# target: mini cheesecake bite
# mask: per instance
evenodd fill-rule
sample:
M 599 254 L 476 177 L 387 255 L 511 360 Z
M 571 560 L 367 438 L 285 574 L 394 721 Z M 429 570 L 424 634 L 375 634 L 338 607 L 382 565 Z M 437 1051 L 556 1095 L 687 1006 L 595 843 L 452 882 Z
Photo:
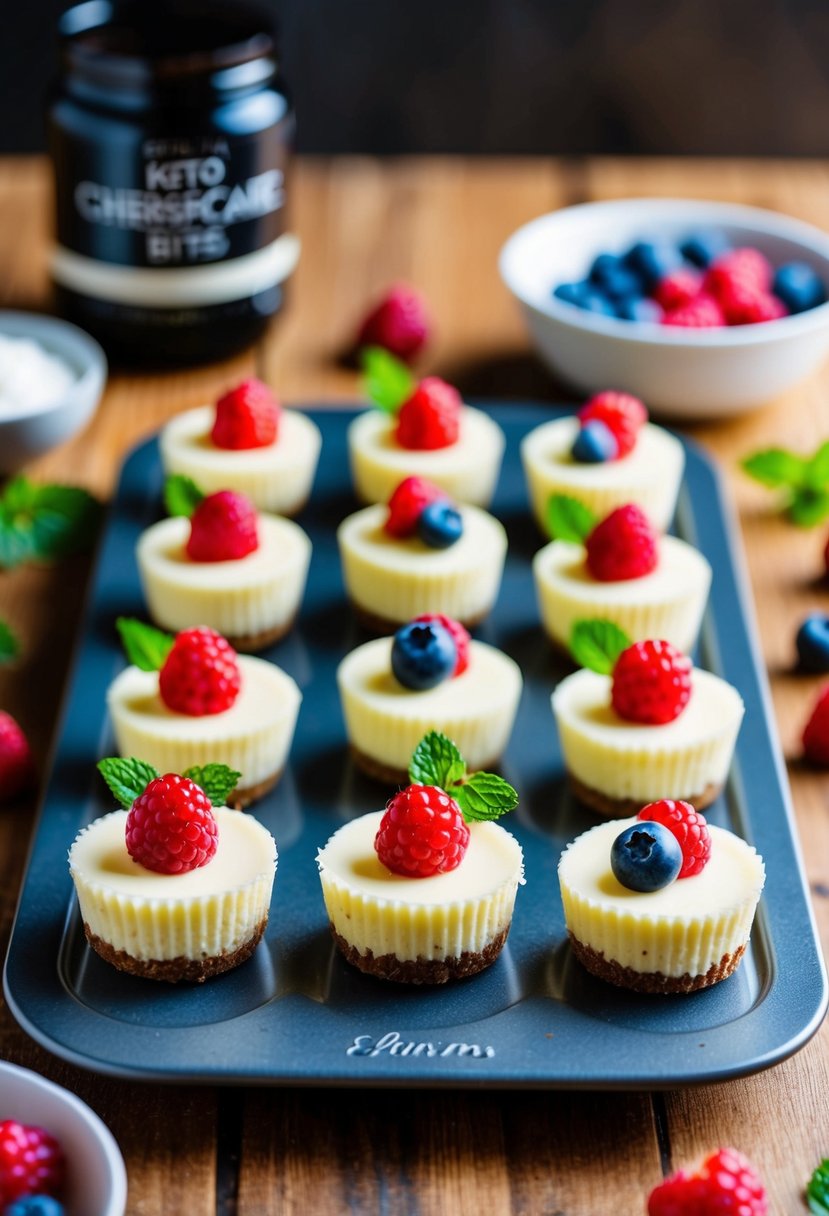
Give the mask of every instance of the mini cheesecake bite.
M 465 776 L 465 766 L 456 747 L 444 736 L 430 732 L 416 749 L 409 777 L 422 776 L 392 798 L 385 809 L 355 819 L 337 830 L 317 856 L 324 901 L 334 940 L 347 961 L 365 973 L 387 980 L 411 984 L 440 984 L 474 975 L 493 963 L 502 950 L 510 928 L 517 888 L 523 881 L 523 855 L 515 838 L 493 821 L 476 821 L 471 792 L 476 789 L 476 774 L 465 784 L 448 779 L 452 764 Z M 487 774 L 488 784 L 477 786 L 481 803 L 487 800 L 489 820 L 515 806 L 518 797 L 508 784 Z
M 164 426 L 159 439 L 162 464 L 167 475 L 179 474 L 192 479 L 208 493 L 230 488 L 243 493 L 261 510 L 284 516 L 296 515 L 309 496 L 321 448 L 321 435 L 318 427 L 302 412 L 281 407 L 269 387 L 256 379 L 248 379 L 226 393 L 215 403 L 180 413 Z

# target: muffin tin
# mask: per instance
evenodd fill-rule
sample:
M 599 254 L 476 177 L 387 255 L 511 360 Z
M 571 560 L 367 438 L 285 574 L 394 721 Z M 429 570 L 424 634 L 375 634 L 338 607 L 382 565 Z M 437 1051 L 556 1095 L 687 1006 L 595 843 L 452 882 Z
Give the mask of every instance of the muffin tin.
M 518 893 L 511 935 L 499 962 L 479 977 L 440 989 L 408 990 L 361 975 L 338 956 L 328 931 L 315 861 L 316 851 L 345 819 L 381 807 L 393 791 L 358 774 L 348 757 L 334 676 L 341 655 L 366 638 L 345 602 L 334 527 L 355 505 L 347 470 L 345 434 L 351 411 L 311 411 L 325 437 L 311 502 L 298 518 L 315 545 L 299 626 L 266 654 L 296 678 L 304 695 L 290 764 L 280 785 L 253 810 L 277 838 L 279 862 L 266 939 L 248 964 L 201 987 L 170 987 L 119 974 L 87 948 L 64 858 L 77 829 L 112 807 L 94 762 L 114 749 L 104 706 L 105 687 L 124 664 L 114 627 L 115 615 L 144 615 L 133 552 L 137 535 L 160 514 L 161 472 L 154 440 L 128 457 L 102 543 L 7 961 L 4 987 L 11 1010 L 30 1035 L 62 1058 L 101 1073 L 144 1079 L 222 1083 L 597 1088 L 658 1088 L 733 1078 L 773 1064 L 802 1047 L 819 1026 L 827 1005 L 827 982 L 798 853 L 785 776 L 730 518 L 711 462 L 690 443 L 675 531 L 704 552 L 716 570 L 697 661 L 736 685 L 748 706 L 727 788 L 707 816 L 752 842 L 766 858 L 768 877 L 746 956 L 736 975 L 711 990 L 685 997 L 640 997 L 593 980 L 572 958 L 565 932 L 555 869 L 562 846 L 596 820 L 567 793 L 549 701 L 554 683 L 570 670 L 548 644 L 541 629 L 531 574 L 531 556 L 544 542 L 530 516 L 517 445 L 528 430 L 561 411 L 516 403 L 488 407 L 507 435 L 507 453 L 492 510 L 507 526 L 511 546 L 497 608 L 475 635 L 506 650 L 524 669 L 524 697 L 502 771 L 518 787 L 521 803 L 506 823 L 525 849 L 527 883 Z

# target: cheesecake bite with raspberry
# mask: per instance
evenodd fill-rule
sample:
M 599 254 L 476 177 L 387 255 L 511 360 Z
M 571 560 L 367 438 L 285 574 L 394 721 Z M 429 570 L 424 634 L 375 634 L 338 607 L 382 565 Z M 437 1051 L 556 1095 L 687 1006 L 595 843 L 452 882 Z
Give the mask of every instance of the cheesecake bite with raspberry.
M 525 436 L 521 444 L 521 456 L 534 515 L 540 528 L 548 535 L 548 505 L 552 495 L 565 495 L 580 500 L 601 520 L 616 508 L 631 503 L 639 506 L 661 532 L 671 524 L 685 461 L 683 446 L 671 433 L 650 423 L 644 403 L 629 394 L 607 389 L 591 398 L 575 415 L 541 424 Z
M 544 629 L 556 646 L 567 650 L 575 621 L 597 616 L 614 622 L 634 640 L 662 637 L 682 651 L 690 650 L 696 641 L 711 582 L 711 564 L 692 546 L 674 536 L 659 536 L 641 509 L 632 503 L 618 507 L 601 521 L 582 503 L 573 497 L 556 495 L 548 503 L 548 528 L 554 539 L 534 556 L 533 573 Z
M 106 697 L 118 750 L 123 757 L 139 755 L 161 772 L 182 772 L 191 767 L 221 762 L 239 773 L 238 784 L 230 797 L 234 806 L 249 804 L 276 784 L 287 761 L 302 695 L 294 680 L 275 664 L 251 656 L 237 655 L 225 638 L 204 626 L 182 631 L 173 637 L 140 622 L 119 619 L 118 627 L 131 663 L 111 683 Z
M 466 767 L 454 743 L 435 731 L 422 739 L 412 758 L 409 776 L 412 783 L 393 797 L 384 810 L 358 817 L 337 830 L 317 856 L 325 905 L 336 944 L 346 959 L 360 970 L 383 979 L 412 984 L 439 984 L 476 974 L 493 963 L 502 950 L 510 928 L 517 888 L 523 881 L 523 852 L 514 837 L 492 820 L 515 807 L 518 795 L 507 783 L 489 773 L 466 775 Z
M 690 660 L 667 641 L 650 639 L 634 643 L 621 630 L 606 620 L 577 622 L 571 640 L 571 652 L 586 668 L 566 677 L 554 690 L 551 701 L 567 775 L 577 796 L 599 813 L 610 817 L 631 814 L 643 804 L 661 797 L 685 800 L 699 810 L 712 802 L 724 786 L 745 706 L 737 690 L 718 676 L 693 666 Z
M 499 473 L 505 442 L 501 428 L 486 414 L 465 404 L 454 387 L 435 376 L 416 381 L 407 368 L 384 350 L 369 348 L 366 354 L 368 392 L 377 407 L 357 415 L 348 428 L 348 447 L 355 492 L 364 503 L 386 503 L 399 481 L 410 475 L 430 480 L 456 501 L 487 507 L 492 498 Z
M 423 613 L 441 613 L 470 626 L 480 621 L 490 612 L 499 591 L 507 549 L 507 534 L 502 524 L 493 516 L 474 505 L 454 503 L 440 487 L 419 477 L 408 477 L 395 486 L 387 505 L 376 504 L 362 509 L 344 519 L 336 532 L 347 593 L 358 614 L 370 628 L 382 632 L 392 630 Z
M 227 392 L 213 404 L 178 413 L 161 431 L 159 443 L 162 462 L 166 475 L 178 474 L 191 478 L 208 494 L 227 488 L 244 493 L 260 510 L 288 516 L 296 515 L 309 497 L 321 447 L 321 435 L 318 427 L 301 411 L 281 407 L 269 386 L 252 377 Z
M 226 488 L 206 495 L 191 479 L 178 475 L 168 478 L 164 497 L 170 516 L 146 529 L 137 541 L 136 554 L 139 574 L 151 618 L 161 628 L 176 631 L 201 623 L 223 634 L 237 649 L 255 651 L 271 645 L 289 631 L 298 613 L 304 591 L 312 548 L 310 538 L 294 521 L 258 511 L 246 495 Z
M 277 859 L 274 838 L 256 819 L 223 806 L 240 775 L 217 763 L 162 775 L 144 760 L 106 759 L 98 766 L 122 808 L 94 821 L 80 832 L 69 850 L 69 863 L 88 943 L 103 959 L 120 970 L 152 980 L 200 982 L 238 966 L 252 954 L 266 928 Z

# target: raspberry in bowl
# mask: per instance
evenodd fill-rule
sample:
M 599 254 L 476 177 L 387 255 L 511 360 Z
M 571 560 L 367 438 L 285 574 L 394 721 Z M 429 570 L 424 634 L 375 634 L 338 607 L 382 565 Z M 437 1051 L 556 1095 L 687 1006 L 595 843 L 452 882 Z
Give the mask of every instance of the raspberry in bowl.
M 587 393 L 612 383 L 646 400 L 654 411 L 670 417 L 724 417 L 757 407 L 789 389 L 816 369 L 829 350 L 829 304 L 817 302 L 796 312 L 809 281 L 829 284 L 829 237 L 818 229 L 778 213 L 732 204 L 676 199 L 624 199 L 566 208 L 533 221 L 513 234 L 500 252 L 500 275 L 518 302 L 539 354 L 558 376 Z M 775 271 L 789 266 L 788 274 L 773 282 L 788 314 L 765 321 L 759 310 L 738 324 L 710 324 L 720 318 L 708 300 L 714 293 L 705 291 L 707 317 L 701 317 L 698 299 L 670 300 L 674 308 L 687 310 L 679 324 L 661 325 L 661 306 L 652 299 L 629 320 L 606 301 L 593 311 L 553 294 L 556 285 L 585 280 L 603 252 L 618 265 L 638 245 L 645 245 L 639 270 L 651 270 L 655 281 L 673 275 L 687 261 L 689 239 L 715 230 L 724 236 L 731 250 L 754 248 Z M 735 319 L 745 307 L 757 309 L 756 289 L 753 300 L 732 299 Z M 724 256 L 722 251 L 699 249 L 698 258 Z M 665 256 L 665 247 L 686 252 Z

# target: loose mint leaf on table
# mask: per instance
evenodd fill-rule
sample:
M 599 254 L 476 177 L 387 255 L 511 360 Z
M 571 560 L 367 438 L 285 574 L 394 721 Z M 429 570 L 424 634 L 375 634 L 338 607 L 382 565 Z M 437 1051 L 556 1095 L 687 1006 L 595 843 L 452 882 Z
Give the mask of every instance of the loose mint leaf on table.
M 824 441 L 807 463 L 806 477 L 809 483 L 815 487 L 822 488 L 829 486 L 829 441 Z
M 161 775 L 154 767 L 141 760 L 134 758 L 111 757 L 103 759 L 96 765 L 116 799 L 123 808 L 129 809 L 133 803 L 144 791 L 149 783 Z
M 566 495 L 552 495 L 548 503 L 546 520 L 549 534 L 553 538 L 575 543 L 582 543 L 587 537 L 596 525 L 596 517 L 589 507 L 577 499 Z
M 88 549 L 94 541 L 100 518 L 100 503 L 83 488 L 54 484 L 37 485 L 24 476 L 11 479 L 0 496 L 0 567 L 11 568 L 27 560 L 51 560 Z
M 392 414 L 396 413 L 404 402 L 413 392 L 416 382 L 407 366 L 381 347 L 367 347 L 360 351 L 360 360 L 364 373 L 364 390 L 371 401 L 380 408 Z
M 174 474 L 165 479 L 164 490 L 164 503 L 169 516 L 181 516 L 190 518 L 205 496 L 193 479 L 181 474 Z
M 802 527 L 813 527 L 829 516 L 829 441 L 824 441 L 811 456 L 806 457 L 782 448 L 772 448 L 759 451 L 742 461 L 742 467 L 754 479 L 771 488 L 783 491 L 781 505 L 792 522 Z
M 432 731 L 423 738 L 416 748 L 409 766 L 409 778 L 414 783 L 438 786 L 457 801 L 465 820 L 469 821 L 494 820 L 515 808 L 519 797 L 513 787 L 498 775 L 480 772 L 467 776 L 466 764 L 457 746 L 442 732 Z
M 4 622 L 0 620 L 0 664 L 12 661 L 20 655 L 20 645 L 18 640 L 8 625 Z
M 214 806 L 225 806 L 228 797 L 235 788 L 241 776 L 240 772 L 234 770 L 223 764 L 211 763 L 204 766 L 195 766 L 186 770 L 182 775 L 191 780 L 202 789 Z
M 806 528 L 814 526 L 820 523 L 829 516 L 829 489 L 825 488 L 821 489 L 808 487 L 799 487 L 793 492 L 791 501 L 788 508 L 788 514 L 793 523 Z
M 808 465 L 808 461 L 797 454 L 781 448 L 772 448 L 757 452 L 742 461 L 742 467 L 753 479 L 771 488 L 786 487 L 798 484 L 805 478 Z
M 578 664 L 600 674 L 610 675 L 620 654 L 631 645 L 631 640 L 626 633 L 612 622 L 602 619 L 578 620 L 573 627 L 570 639 L 570 651 Z
M 806 1197 L 809 1209 L 816 1216 L 829 1216 L 829 1159 L 823 1159 L 821 1163 L 815 1170 L 806 1188 Z
M 157 671 L 161 669 L 172 647 L 174 640 L 173 636 L 135 619 L 119 617 L 115 622 L 129 662 L 144 671 Z

